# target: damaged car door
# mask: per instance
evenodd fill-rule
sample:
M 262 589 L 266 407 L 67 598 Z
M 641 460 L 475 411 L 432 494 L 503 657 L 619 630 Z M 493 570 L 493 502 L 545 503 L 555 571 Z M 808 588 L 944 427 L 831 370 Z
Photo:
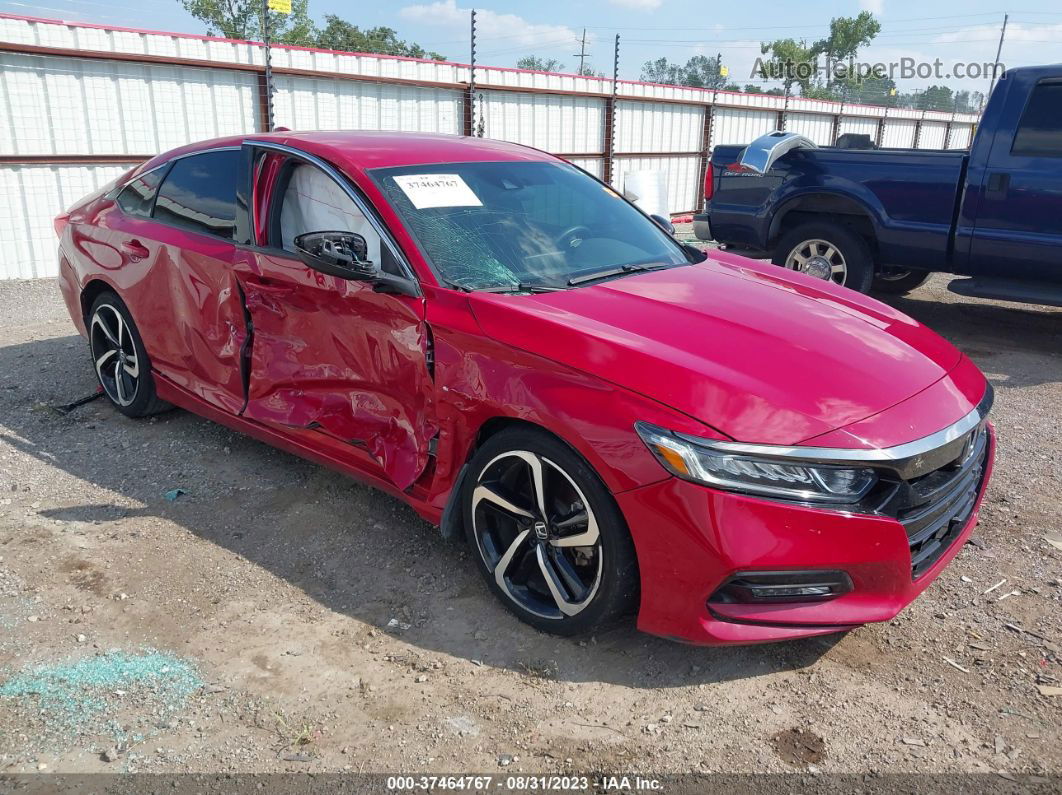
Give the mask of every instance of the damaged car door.
M 423 300 L 408 268 L 382 224 L 345 178 L 328 164 L 288 149 L 247 145 L 244 155 L 253 163 L 251 201 L 255 242 L 237 268 L 252 332 L 248 368 L 247 401 L 243 416 L 294 433 L 311 433 L 329 438 L 340 453 L 346 449 L 353 464 L 379 469 L 375 473 L 403 490 L 411 486 L 427 465 L 429 444 L 436 431 L 432 408 L 433 387 L 429 364 L 429 340 Z M 406 292 L 382 288 L 380 282 L 330 266 L 312 267 L 301 256 L 295 240 L 320 239 L 320 233 L 364 242 L 358 265 L 410 281 Z
M 147 342 L 153 368 L 174 383 L 225 412 L 237 414 L 245 399 L 240 367 L 246 332 L 244 312 L 232 268 L 236 252 L 236 189 L 239 172 L 239 149 L 230 147 L 183 155 L 155 172 L 162 179 L 155 192 L 139 178 L 128 185 L 117 198 L 121 212 L 112 213 L 111 228 L 131 272 L 143 272 L 127 293 L 138 314 L 138 322 Z

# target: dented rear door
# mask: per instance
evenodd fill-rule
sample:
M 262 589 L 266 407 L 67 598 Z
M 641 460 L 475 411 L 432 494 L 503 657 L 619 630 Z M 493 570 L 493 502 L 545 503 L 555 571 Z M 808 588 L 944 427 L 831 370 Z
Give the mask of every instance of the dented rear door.
M 178 386 L 226 413 L 238 414 L 246 398 L 240 366 L 247 333 L 243 304 L 233 270 L 236 253 L 236 195 L 240 150 L 224 148 L 182 155 L 173 161 L 152 200 L 139 209 L 139 215 L 121 208 L 121 198 L 104 221 L 115 251 L 122 257 L 116 279 L 135 316 L 154 370 Z
M 335 211 L 349 209 L 316 173 L 310 179 L 292 180 L 291 169 L 310 165 L 296 159 L 277 165 L 275 154 L 259 156 L 255 173 L 269 184 L 255 184 L 252 203 L 257 215 L 268 214 L 271 218 L 256 218 L 255 227 L 263 237 L 256 246 L 245 250 L 237 271 L 251 328 L 245 417 L 289 431 L 313 432 L 350 446 L 353 459 L 371 459 L 381 475 L 401 489 L 408 488 L 426 468 L 429 444 L 436 431 L 432 402 L 433 387 L 429 365 L 429 339 L 422 297 L 376 292 L 373 283 L 349 280 L 312 270 L 288 249 L 293 231 L 325 231 L 293 228 L 298 225 L 357 226 L 358 219 L 347 220 Z M 286 197 L 307 201 L 324 186 L 328 205 L 315 219 L 313 212 L 284 216 L 282 226 L 279 207 Z M 380 257 L 380 240 L 369 250 Z

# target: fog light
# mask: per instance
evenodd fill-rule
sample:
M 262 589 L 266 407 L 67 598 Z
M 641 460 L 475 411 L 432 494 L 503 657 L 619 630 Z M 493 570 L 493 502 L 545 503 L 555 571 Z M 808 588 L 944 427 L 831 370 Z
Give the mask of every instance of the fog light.
M 830 570 L 814 570 L 808 571 L 743 572 L 732 575 L 707 601 L 719 603 L 772 603 L 826 601 L 849 592 L 854 588 L 850 578 L 844 571 Z

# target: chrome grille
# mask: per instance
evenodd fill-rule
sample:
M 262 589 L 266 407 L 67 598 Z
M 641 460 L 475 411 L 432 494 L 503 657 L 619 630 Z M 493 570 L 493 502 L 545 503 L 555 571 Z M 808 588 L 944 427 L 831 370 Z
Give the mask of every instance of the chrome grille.
M 908 535 L 911 553 L 913 579 L 918 579 L 942 556 L 962 531 L 969 519 L 984 481 L 988 448 L 988 433 L 983 423 L 972 431 L 961 455 L 950 464 L 908 482 L 909 492 L 908 506 L 899 512 L 897 517 L 905 527 Z

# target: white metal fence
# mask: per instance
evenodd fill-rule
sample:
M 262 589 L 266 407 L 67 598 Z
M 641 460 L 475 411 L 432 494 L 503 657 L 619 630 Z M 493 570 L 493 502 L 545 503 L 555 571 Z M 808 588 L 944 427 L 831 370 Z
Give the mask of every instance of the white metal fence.
M 469 91 L 470 69 L 465 65 L 385 56 L 338 53 L 300 48 L 273 48 L 275 124 L 295 129 L 373 129 L 475 134 L 527 144 L 562 156 L 620 188 L 631 171 L 658 170 L 666 174 L 669 208 L 674 214 L 699 208 L 705 158 L 714 145 L 744 143 L 779 127 L 802 133 L 821 145 L 833 144 L 840 133 L 864 133 L 888 147 L 966 148 L 971 138 L 975 116 L 894 109 L 671 86 L 477 66 L 474 92 Z M 264 129 L 264 65 L 262 48 L 257 43 L 0 15 L 0 279 L 51 276 L 57 272 L 52 218 L 77 199 L 149 156 L 192 141 Z

